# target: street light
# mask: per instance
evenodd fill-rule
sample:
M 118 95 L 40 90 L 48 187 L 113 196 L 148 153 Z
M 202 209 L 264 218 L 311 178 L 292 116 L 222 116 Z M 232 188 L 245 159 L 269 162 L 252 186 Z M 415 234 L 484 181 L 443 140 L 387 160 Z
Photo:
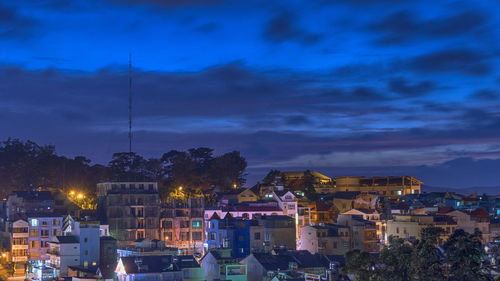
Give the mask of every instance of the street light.
M 78 199 L 83 199 L 84 197 L 85 196 L 81 193 L 80 192 L 77 196 Z
M 183 190 L 182 189 L 182 186 L 179 186 L 179 191 Z
M 73 195 L 71 196 L 75 195 L 75 191 L 70 191 L 70 195 Z

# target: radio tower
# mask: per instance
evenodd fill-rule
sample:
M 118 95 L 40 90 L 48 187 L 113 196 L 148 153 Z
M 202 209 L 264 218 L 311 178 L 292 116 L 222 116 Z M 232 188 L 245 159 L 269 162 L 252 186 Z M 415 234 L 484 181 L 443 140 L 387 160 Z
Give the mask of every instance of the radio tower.
M 129 130 L 128 134 L 129 142 L 129 154 L 132 159 L 132 152 L 132 66 L 131 53 L 129 53 L 129 107 L 128 105 L 129 113 Z

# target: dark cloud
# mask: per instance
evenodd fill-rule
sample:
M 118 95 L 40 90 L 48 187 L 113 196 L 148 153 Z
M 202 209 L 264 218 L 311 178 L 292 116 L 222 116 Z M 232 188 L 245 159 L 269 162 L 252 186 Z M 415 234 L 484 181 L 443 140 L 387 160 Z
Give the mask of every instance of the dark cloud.
M 19 10 L 12 7 L 4 6 L 0 3 L 0 38 L 9 39 L 17 39 L 21 40 L 28 39 L 34 36 L 37 23 L 35 19 L 22 15 Z
M 313 122 L 306 116 L 302 115 L 293 115 L 295 116 L 290 116 L 285 118 L 285 123 L 288 125 L 300 126 L 301 125 L 309 125 Z
M 396 78 L 389 81 L 388 86 L 390 91 L 406 96 L 418 96 L 426 94 L 432 91 L 435 87 L 434 83 L 430 81 L 423 81 L 416 83 L 412 84 L 407 80 L 403 78 Z
M 492 66 L 487 62 L 485 55 L 478 51 L 469 49 L 452 49 L 448 50 L 444 50 L 419 56 L 413 59 L 412 66 L 416 70 L 424 72 L 448 72 L 461 73 L 470 75 L 481 76 L 490 74 L 492 70 Z
M 452 36 L 462 36 L 468 32 L 476 31 L 487 23 L 488 16 L 484 13 L 476 10 L 467 11 L 463 11 L 453 15 L 425 20 L 420 20 L 415 16 L 415 12 L 411 10 L 403 10 L 390 14 L 382 20 L 369 24 L 368 29 L 382 34 L 376 41 L 380 45 L 390 45 L 406 43 L 419 39 L 423 41 L 429 38 L 442 38 Z
M 469 98 L 474 99 L 472 100 L 491 101 L 498 100 L 500 97 L 500 96 L 499 92 L 494 90 L 488 89 L 481 89 L 483 90 L 479 90 L 470 95 Z
M 295 41 L 300 43 L 304 45 L 310 45 L 318 43 L 321 39 L 322 35 L 309 32 L 299 27 L 298 22 L 298 17 L 294 13 L 287 11 L 282 11 L 277 14 L 269 20 L 265 26 L 264 25 L 263 37 L 267 40 L 274 43 L 279 43 L 287 41 Z

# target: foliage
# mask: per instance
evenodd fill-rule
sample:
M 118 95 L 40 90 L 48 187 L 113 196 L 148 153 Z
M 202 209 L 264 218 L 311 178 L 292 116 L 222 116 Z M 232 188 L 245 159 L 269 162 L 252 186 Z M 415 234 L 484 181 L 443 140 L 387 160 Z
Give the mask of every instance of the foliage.
M 346 265 L 341 269 L 341 273 L 345 275 L 352 274 L 356 276 L 356 281 L 366 281 L 375 280 L 376 272 L 376 259 L 367 252 L 362 252 L 359 250 L 354 250 L 347 252 L 345 256 L 346 260 Z
M 340 270 L 344 274 L 353 274 L 359 281 L 411 281 L 415 280 L 438 281 L 451 280 L 464 281 L 468 280 L 486 281 L 493 280 L 489 273 L 489 269 L 485 253 L 481 244 L 481 233 L 477 229 L 472 235 L 458 228 L 448 239 L 443 246 L 445 256 L 440 256 L 438 248 L 439 238 L 443 231 L 440 227 L 429 227 L 422 230 L 421 239 L 412 244 L 404 239 L 395 237 L 389 237 L 389 245 L 381 250 L 378 258 L 367 253 L 356 250 L 351 251 L 346 254 L 346 266 Z
M 436 227 L 427 227 L 422 230 L 421 236 L 421 240 L 416 242 L 413 257 L 413 270 L 416 277 L 420 280 L 438 281 L 445 280 L 445 275 L 443 266 L 438 250 L 439 235 L 444 231 L 440 228 Z
M 264 178 L 262 181 L 262 184 L 265 185 L 270 185 L 274 183 L 277 177 L 279 177 L 283 178 L 281 171 L 277 170 L 271 169 L 268 173 Z
M 85 208 L 95 205 L 95 190 L 98 182 L 107 181 L 158 181 L 161 195 L 164 198 L 176 188 L 183 185 L 184 195 L 190 196 L 201 193 L 212 187 L 219 187 L 223 190 L 229 190 L 235 185 L 240 187 L 245 184 L 244 173 L 247 163 L 237 150 L 218 156 L 213 156 L 213 149 L 203 147 L 180 151 L 172 150 L 164 154 L 159 158 L 144 159 L 140 154 L 124 152 L 114 154 L 107 166 L 96 164 L 92 166 L 90 160 L 82 156 L 78 156 L 73 159 L 56 155 L 54 146 L 41 146 L 31 141 L 23 141 L 16 139 L 9 139 L 0 144 L 0 195 L 7 196 L 12 190 L 26 190 L 41 187 L 52 187 L 60 189 L 64 194 L 68 194 L 72 190 L 85 194 L 85 200 L 72 200 Z
M 385 265 L 385 270 L 379 271 L 379 280 L 396 281 L 408 281 L 412 280 L 412 262 L 413 248 L 409 243 L 405 243 L 404 239 L 390 236 L 389 239 L 389 246 L 381 250 L 379 259 L 381 263 Z
M 457 229 L 449 238 L 446 242 L 443 247 L 445 251 L 448 262 L 450 266 L 450 272 L 453 280 L 461 281 L 472 280 L 491 280 L 489 278 L 485 261 L 486 254 L 483 249 L 481 242 L 481 233 L 478 229 L 472 234 L 470 234 L 461 229 Z

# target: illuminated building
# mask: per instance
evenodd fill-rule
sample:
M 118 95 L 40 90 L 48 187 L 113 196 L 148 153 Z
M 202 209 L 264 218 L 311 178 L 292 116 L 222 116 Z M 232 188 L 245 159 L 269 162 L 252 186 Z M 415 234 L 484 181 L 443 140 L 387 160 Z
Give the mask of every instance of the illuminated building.
M 107 182 L 97 184 L 98 207 L 98 211 L 101 221 L 106 221 L 109 225 L 110 235 L 117 239 L 119 243 L 132 245 L 135 240 L 143 238 L 147 238 L 151 240 L 160 238 L 159 232 L 160 210 L 160 200 L 157 183 L 153 182 Z
M 161 239 L 167 247 L 171 247 L 178 248 L 180 252 L 186 254 L 201 255 L 203 252 L 203 245 L 205 228 L 203 215 L 204 205 L 203 198 L 190 198 L 185 201 L 181 200 L 171 200 L 165 203 L 161 208 L 160 223 L 160 227 Z
M 421 186 L 422 182 L 411 176 L 403 176 L 375 177 L 367 178 L 360 176 L 336 176 L 336 185 L 335 190 L 336 192 L 343 191 L 354 191 L 366 193 L 370 193 L 374 192 L 380 195 L 384 195 L 390 198 L 399 198 L 405 195 L 412 194 L 421 194 Z

